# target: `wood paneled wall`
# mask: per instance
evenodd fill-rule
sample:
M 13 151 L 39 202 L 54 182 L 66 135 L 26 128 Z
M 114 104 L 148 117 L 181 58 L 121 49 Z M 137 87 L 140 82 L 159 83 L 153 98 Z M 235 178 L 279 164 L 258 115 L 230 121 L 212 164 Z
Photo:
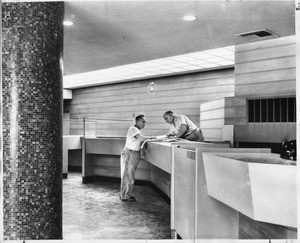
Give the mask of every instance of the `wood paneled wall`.
M 236 82 L 235 93 L 235 97 L 244 97 L 248 98 L 255 97 L 271 97 L 292 96 L 296 94 L 296 65 L 295 36 L 287 36 L 289 37 L 278 38 L 270 40 L 254 42 L 236 46 L 235 61 L 235 84 Z
M 277 97 L 294 96 L 296 92 L 295 48 L 295 36 L 280 38 L 269 40 L 250 43 L 236 46 L 235 61 L 235 98 L 225 98 L 218 100 L 205 103 L 200 106 L 200 126 L 204 132 L 206 140 L 224 140 L 224 134 L 228 132 L 231 128 L 225 125 L 246 125 L 246 98 L 252 98 Z M 259 135 L 256 140 L 263 141 Z M 262 130 L 258 128 L 258 133 Z M 235 135 L 238 135 L 235 130 Z
M 200 126 L 204 134 L 206 134 L 205 137 L 206 140 L 215 141 L 222 141 L 223 139 L 223 128 L 225 124 L 225 120 L 226 116 L 225 113 L 233 113 L 230 117 L 231 119 L 234 115 L 234 109 L 233 105 L 230 105 L 230 107 L 226 107 L 226 103 L 233 103 L 227 101 L 233 101 L 233 97 L 230 97 L 229 100 L 225 100 L 224 98 L 218 100 L 205 103 L 200 105 Z
M 70 113 L 63 113 L 63 135 L 69 135 L 70 133 Z
M 246 98 L 226 97 L 221 99 L 204 103 L 200 105 L 200 126 L 206 136 L 204 138 L 208 141 L 221 141 L 228 140 L 233 143 L 233 125 L 242 125 L 246 124 Z
M 218 99 L 234 95 L 234 72 L 232 67 L 228 69 L 167 77 L 147 80 L 142 80 L 116 84 L 77 89 L 73 90 L 73 99 L 70 105 L 70 116 L 71 120 L 70 129 L 71 134 L 82 134 L 82 118 L 85 117 L 96 119 L 104 119 L 108 118 L 132 120 L 134 115 L 144 114 L 147 120 L 147 124 L 143 132 L 145 134 L 151 134 L 155 135 L 166 134 L 169 129 L 169 125 L 165 123 L 162 117 L 163 113 L 168 110 L 172 110 L 177 113 L 181 113 L 186 115 L 199 126 L 200 113 L 199 108 L 201 103 Z M 128 128 L 132 121 L 97 121 L 97 136 L 105 135 L 125 136 Z M 147 87 L 150 82 L 154 82 L 157 86 L 157 92 L 152 95 L 147 93 Z M 96 122 L 91 121 L 89 125 L 90 129 L 94 128 Z

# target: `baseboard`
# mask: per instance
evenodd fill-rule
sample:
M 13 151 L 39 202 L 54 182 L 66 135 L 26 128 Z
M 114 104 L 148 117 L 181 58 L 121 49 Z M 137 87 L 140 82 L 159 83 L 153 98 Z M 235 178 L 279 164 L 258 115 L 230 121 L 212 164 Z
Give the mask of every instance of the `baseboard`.
M 68 166 L 68 171 L 76 172 L 80 172 L 81 174 L 82 170 L 82 167 L 80 166 Z
M 148 182 L 149 186 L 165 201 L 169 206 L 170 204 L 170 200 L 169 196 L 165 194 L 162 190 L 153 183 L 149 181 Z

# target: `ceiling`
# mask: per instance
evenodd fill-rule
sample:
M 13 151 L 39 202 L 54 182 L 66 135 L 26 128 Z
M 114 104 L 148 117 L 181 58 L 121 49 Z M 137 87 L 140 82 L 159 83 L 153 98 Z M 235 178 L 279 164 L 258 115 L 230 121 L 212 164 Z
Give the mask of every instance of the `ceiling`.
M 209 1 L 198 0 L 194 1 L 189 0 L 185 1 L 94 1 L 90 2 L 72 1 L 65 2 L 65 19 L 75 23 L 71 26 L 66 26 L 64 30 L 64 74 L 69 75 L 99 70 L 124 65 L 168 57 L 244 43 L 248 40 L 235 36 L 236 34 L 261 29 L 267 29 L 281 36 L 295 35 L 295 5 L 294 0 L 276 1 L 229 0 Z M 187 14 L 194 14 L 198 20 L 190 22 L 183 21 L 182 17 Z
M 98 85 L 102 85 L 123 82 L 153 78 L 166 76 L 183 74 L 217 69 L 232 68 L 235 62 L 235 46 L 228 46 L 219 48 L 179 55 L 165 58 L 161 58 L 143 62 L 118 66 L 100 70 L 64 76 L 63 85 L 65 89 L 73 89 Z

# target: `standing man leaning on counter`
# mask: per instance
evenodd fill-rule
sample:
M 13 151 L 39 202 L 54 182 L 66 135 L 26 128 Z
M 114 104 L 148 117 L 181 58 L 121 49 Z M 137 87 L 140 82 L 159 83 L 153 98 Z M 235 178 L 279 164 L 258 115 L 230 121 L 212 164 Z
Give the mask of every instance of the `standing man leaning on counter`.
M 164 120 L 171 125 L 170 133 L 166 136 L 174 136 L 179 138 L 183 138 L 192 141 L 197 141 L 202 142 L 204 141 L 204 137 L 202 132 L 200 128 L 195 125 L 187 116 L 180 114 L 175 114 L 171 111 L 166 111 L 163 116 Z
M 127 133 L 126 141 L 125 146 L 121 153 L 121 179 L 120 196 L 120 200 L 130 202 L 136 201 L 135 197 L 132 195 L 135 178 L 135 172 L 137 168 L 140 158 L 140 148 L 142 142 L 148 139 L 154 139 L 157 137 L 150 137 L 142 135 L 140 130 L 144 128 L 146 124 L 146 120 L 144 115 L 138 115 L 135 119 L 135 125 L 130 127 Z

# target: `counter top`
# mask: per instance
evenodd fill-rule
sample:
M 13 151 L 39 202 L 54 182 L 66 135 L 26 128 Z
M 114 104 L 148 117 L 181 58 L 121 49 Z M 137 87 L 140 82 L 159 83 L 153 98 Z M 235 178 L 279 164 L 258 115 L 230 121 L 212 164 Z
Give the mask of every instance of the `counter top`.
M 195 148 L 206 144 L 202 142 L 198 142 L 190 141 L 184 139 L 180 139 L 180 140 L 172 142 L 154 141 L 149 141 L 145 146 L 142 152 L 142 158 L 147 161 L 161 169 L 171 174 L 172 160 L 172 146 L 187 146 L 191 148 Z
M 292 227 L 297 227 L 297 168 L 294 162 L 282 159 L 267 153 L 263 154 L 235 153 L 204 153 L 203 155 L 205 172 L 206 176 L 209 195 L 240 212 L 253 219 L 264 222 Z
M 147 141 L 144 147 L 141 152 L 141 158 L 163 170 L 171 174 L 171 151 L 172 145 L 197 147 L 202 145 L 206 143 L 189 141 L 184 139 L 181 139 L 173 142 L 153 141 Z M 89 137 L 84 139 L 85 143 L 85 152 L 88 154 L 99 154 L 120 155 L 121 152 L 125 145 L 126 137 L 101 137 L 93 138 Z

